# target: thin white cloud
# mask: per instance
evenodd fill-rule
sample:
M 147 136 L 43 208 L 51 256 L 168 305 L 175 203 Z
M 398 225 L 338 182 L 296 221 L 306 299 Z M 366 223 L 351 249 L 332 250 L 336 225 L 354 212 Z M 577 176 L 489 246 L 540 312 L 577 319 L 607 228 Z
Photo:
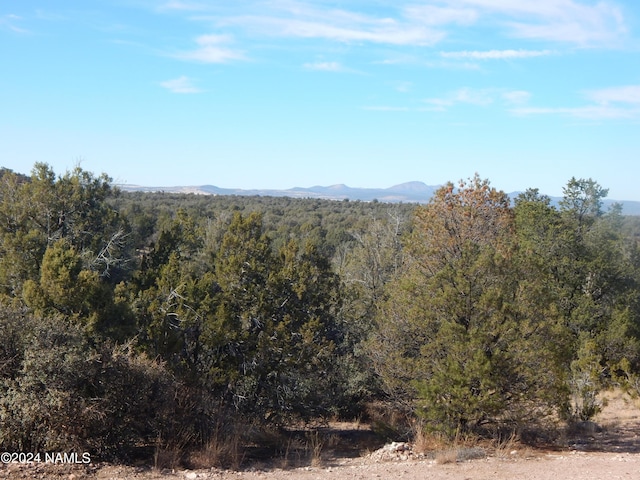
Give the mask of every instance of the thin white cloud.
M 592 7 L 575 0 L 539 0 L 535 2 L 527 2 L 519 0 L 441 0 L 442 3 L 446 3 L 450 5 L 456 5 L 460 7 L 470 8 L 474 7 L 489 10 L 518 15 L 554 17 L 561 16 L 567 12 L 585 11 L 598 10 L 612 3 L 609 1 L 605 0 Z
M 431 106 L 435 110 L 440 111 L 444 111 L 457 104 L 469 104 L 479 106 L 487 106 L 493 103 L 495 99 L 495 91 L 492 89 L 476 89 L 464 87 L 450 93 L 444 97 L 436 98 L 430 98 L 423 101 Z
M 395 2 L 383 0 L 370 7 L 366 2 L 325 2 L 306 0 L 251 0 L 242 3 L 206 2 L 202 0 L 162 0 L 156 10 L 172 12 L 194 22 L 207 22 L 213 28 L 233 32 L 239 45 L 233 45 L 229 37 L 222 35 L 204 35 L 196 39 L 197 47 L 171 55 L 176 58 L 204 63 L 225 63 L 246 58 L 244 53 L 255 45 L 264 44 L 265 37 L 361 45 L 372 44 L 387 46 L 386 52 L 376 52 L 388 58 L 388 62 L 399 62 L 401 47 L 432 47 L 451 35 L 463 37 L 467 28 L 486 27 L 499 35 L 522 39 L 587 46 L 606 46 L 618 44 L 627 37 L 627 28 L 622 11 L 612 0 L 474 0 L 402 0 Z M 527 48 L 500 49 L 443 51 L 429 62 L 416 49 L 407 55 L 418 59 L 417 64 L 434 68 L 479 69 L 482 61 L 524 59 L 553 55 L 557 49 Z M 338 71 L 327 65 L 316 69 Z M 303 65 L 308 69 L 315 69 L 312 63 Z M 297 47 L 303 49 L 307 42 L 300 42 Z M 192 15 L 196 10 L 207 14 Z
M 445 110 L 451 104 L 440 105 L 436 102 L 435 102 L 429 106 L 418 106 L 414 107 L 402 106 L 371 105 L 361 107 L 362 110 L 370 111 L 385 112 L 441 112 Z
M 490 60 L 502 60 L 528 58 L 552 55 L 552 51 L 548 50 L 518 50 L 508 49 L 506 50 L 471 51 L 464 51 L 442 52 L 440 54 L 442 58 L 457 59 Z
M 326 6 L 314 5 L 310 2 L 290 0 L 272 0 L 260 4 L 262 11 L 258 14 L 252 13 L 215 19 L 223 26 L 237 26 L 247 30 L 253 35 L 265 35 L 279 37 L 321 39 L 345 43 L 373 43 L 391 45 L 405 45 L 430 46 L 442 40 L 446 34 L 440 26 L 462 20 L 457 10 L 432 7 L 440 14 L 437 21 L 425 21 L 421 8 L 393 5 L 376 14 L 359 12 Z
M 194 85 L 193 86 L 192 80 L 185 76 L 182 76 L 175 79 L 167 80 L 159 83 L 162 87 L 174 93 L 183 94 L 190 94 L 199 93 L 203 91 Z
M 408 107 L 388 106 L 365 106 L 361 108 L 364 110 L 370 111 L 393 112 L 407 112 L 413 110 Z
M 36 18 L 40 20 L 49 21 L 53 22 L 65 20 L 66 18 L 65 16 L 59 13 L 54 13 L 50 11 L 41 9 L 35 9 Z
M 510 90 L 497 88 L 479 89 L 464 87 L 451 92 L 441 97 L 428 98 L 422 101 L 423 106 L 414 107 L 394 106 L 371 106 L 361 107 L 365 110 L 397 112 L 405 111 L 422 112 L 445 112 L 457 106 L 468 105 L 485 108 L 501 104 L 512 115 L 523 117 L 534 116 L 558 116 L 583 120 L 596 121 L 615 120 L 635 120 L 640 119 L 640 85 L 621 86 L 584 92 L 584 96 L 593 102 L 592 104 L 573 107 L 557 107 L 533 106 L 529 105 L 532 96 L 530 92 L 522 90 Z
M 515 108 L 511 110 L 512 113 L 519 116 L 544 115 L 557 115 L 588 120 L 634 119 L 640 117 L 640 109 L 633 109 L 614 107 L 602 105 L 589 105 L 591 106 L 575 107 L 527 107 Z
M 335 21 L 321 21 L 317 19 L 310 19 L 246 16 L 227 20 L 226 22 L 244 26 L 252 32 L 272 36 L 303 38 L 316 38 L 346 43 L 361 42 L 395 45 L 418 45 L 422 46 L 433 45 L 444 38 L 444 32 L 432 30 L 424 26 L 404 23 L 393 19 L 367 19 L 358 21 L 357 17 L 347 20 L 336 15 Z
M 538 0 L 534 1 L 514 0 L 441 0 L 446 4 L 461 9 L 473 9 L 483 16 L 492 16 L 495 21 L 507 28 L 512 37 L 577 44 L 581 46 L 602 45 L 619 42 L 627 32 L 622 10 L 611 0 L 601 0 L 594 4 L 588 4 L 574 0 Z
M 15 33 L 25 34 L 30 33 L 29 30 L 19 27 L 15 24 L 22 20 L 22 17 L 14 14 L 6 14 L 0 17 L 0 29 L 5 29 L 11 31 Z
M 158 7 L 158 10 L 163 11 L 199 11 L 206 10 L 206 6 L 200 3 L 188 2 L 177 0 L 172 0 L 167 2 L 166 2 Z
M 622 32 L 620 28 L 618 32 L 612 29 L 594 25 L 595 28 L 591 28 L 578 21 L 567 21 L 544 24 L 529 24 L 514 22 L 510 24 L 515 37 L 528 39 L 541 40 L 576 44 L 582 46 L 587 46 L 611 43 L 615 42 Z
M 472 62 L 468 62 L 444 60 L 429 60 L 421 64 L 426 67 L 436 69 L 454 70 L 471 71 L 478 71 L 482 69 L 478 63 Z
M 363 72 L 355 69 L 350 68 L 345 66 L 339 62 L 331 61 L 319 61 L 315 62 L 310 62 L 303 64 L 303 68 L 307 70 L 313 71 L 330 72 L 349 73 L 356 74 L 363 74 Z
M 225 45 L 232 42 L 232 38 L 227 35 L 208 34 L 199 36 L 194 40 L 199 47 L 195 50 L 179 53 L 172 56 L 181 60 L 194 61 L 204 63 L 226 63 L 235 60 L 241 60 L 245 58 L 243 52 L 229 48 Z
M 420 23 L 432 26 L 439 26 L 451 24 L 468 25 L 475 23 L 479 16 L 477 11 L 471 8 L 447 7 L 441 7 L 433 5 L 414 5 L 403 8 L 404 16 Z
M 430 111 L 437 111 L 441 112 L 446 111 L 449 107 L 453 106 L 455 102 L 449 98 L 432 98 L 424 100 L 424 102 L 431 106 L 427 107 Z
M 527 104 L 531 97 L 531 93 L 523 90 L 510 90 L 498 88 L 477 89 L 466 87 L 453 91 L 442 97 L 429 98 L 422 101 L 428 105 L 430 111 L 445 111 L 457 105 L 463 104 L 481 107 L 486 107 L 500 102 L 509 106 L 522 106 Z
M 302 66 L 306 69 L 309 70 L 321 71 L 338 72 L 344 71 L 344 67 L 340 63 L 336 62 L 315 62 L 313 63 L 306 63 Z
M 583 92 L 584 97 L 594 103 L 589 105 L 576 107 L 522 107 L 511 109 L 512 113 L 519 116 L 542 115 L 557 115 L 571 117 L 580 119 L 599 120 L 622 119 L 635 119 L 640 118 L 640 85 L 630 85 L 626 86 L 613 87 Z
M 408 93 L 413 87 L 413 82 L 407 81 L 401 81 L 403 82 L 398 82 L 395 86 L 395 90 L 402 93 Z
M 585 96 L 596 103 L 607 105 L 613 103 L 640 104 L 640 85 L 629 85 L 627 86 L 613 87 L 585 92 Z
M 478 63 L 454 60 L 454 61 L 437 58 L 433 59 L 427 58 L 422 54 L 421 55 L 399 51 L 385 52 L 386 57 L 372 62 L 372 64 L 379 65 L 409 65 L 419 67 L 424 67 L 436 69 L 459 70 L 480 70 L 481 68 Z
M 502 93 L 502 98 L 504 102 L 510 105 L 522 105 L 528 103 L 531 97 L 531 93 L 526 91 L 516 90 L 514 91 L 508 91 Z
M 494 96 L 490 90 L 480 89 L 462 88 L 455 92 L 452 97 L 453 103 L 465 103 L 480 106 L 487 106 L 494 102 Z

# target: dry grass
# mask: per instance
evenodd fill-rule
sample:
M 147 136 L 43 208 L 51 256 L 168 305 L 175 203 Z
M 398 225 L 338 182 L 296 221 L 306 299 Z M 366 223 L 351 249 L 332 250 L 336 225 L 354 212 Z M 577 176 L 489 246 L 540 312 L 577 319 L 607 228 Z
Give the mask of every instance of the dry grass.
M 238 470 L 244 461 L 245 455 L 241 436 L 237 431 L 231 434 L 226 436 L 216 432 L 202 449 L 192 452 L 189 457 L 189 464 L 191 468 L 203 468 L 222 467 Z
M 183 435 L 177 435 L 178 440 L 165 441 L 159 436 L 156 441 L 153 459 L 153 467 L 158 470 L 167 469 L 173 469 L 181 465 L 184 459 L 186 447 L 189 442 L 191 437 Z
M 290 463 L 291 461 L 290 457 L 292 450 L 292 441 L 290 438 L 286 443 L 286 445 L 283 451 L 281 456 L 278 460 L 278 467 L 282 469 L 286 469 L 290 467 Z
M 413 450 L 415 453 L 424 454 L 435 451 L 445 449 L 448 443 L 449 443 L 441 434 L 427 433 L 421 424 L 414 427 L 413 442 Z
M 180 465 L 182 461 L 183 454 L 182 450 L 176 447 L 166 447 L 168 446 L 157 445 L 154 454 L 154 469 L 158 470 L 169 469 L 174 469 Z
M 517 436 L 514 431 L 508 438 L 504 439 L 497 439 L 494 443 L 493 450 L 495 457 L 500 458 L 507 458 L 513 455 L 513 452 L 518 450 L 519 444 Z
M 486 451 L 478 443 L 477 439 L 473 437 L 468 437 L 457 434 L 454 439 L 449 439 L 442 434 L 426 432 L 424 428 L 420 425 L 414 426 L 413 443 L 413 452 L 433 457 L 437 463 L 442 464 L 452 463 L 486 457 Z
M 311 466 L 318 467 L 322 465 L 322 452 L 325 444 L 325 440 L 323 436 L 317 430 L 306 433 L 307 445 L 307 450 L 309 453 Z
M 334 433 L 329 433 L 316 429 L 306 430 L 303 435 L 296 434 L 288 437 L 278 437 L 282 447 L 278 450 L 279 454 L 275 460 L 276 465 L 281 469 L 296 468 L 305 465 L 309 465 L 315 467 L 319 467 L 324 464 L 328 451 L 334 451 L 340 447 L 341 437 Z

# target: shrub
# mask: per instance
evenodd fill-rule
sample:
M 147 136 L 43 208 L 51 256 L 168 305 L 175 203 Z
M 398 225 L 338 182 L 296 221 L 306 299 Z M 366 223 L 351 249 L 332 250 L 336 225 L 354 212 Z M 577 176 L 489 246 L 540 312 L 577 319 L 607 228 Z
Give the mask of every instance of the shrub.
M 177 383 L 162 365 L 134 352 L 129 346 L 119 346 L 106 343 L 95 347 L 89 343 L 79 326 L 60 318 L 34 318 L 24 313 L 4 310 L 0 316 L 1 365 L 0 392 L 0 445 L 4 450 L 25 451 L 87 451 L 104 458 L 120 457 L 125 458 L 131 455 L 136 447 L 149 445 L 160 436 L 165 436 L 176 427 L 177 420 L 174 416 Z

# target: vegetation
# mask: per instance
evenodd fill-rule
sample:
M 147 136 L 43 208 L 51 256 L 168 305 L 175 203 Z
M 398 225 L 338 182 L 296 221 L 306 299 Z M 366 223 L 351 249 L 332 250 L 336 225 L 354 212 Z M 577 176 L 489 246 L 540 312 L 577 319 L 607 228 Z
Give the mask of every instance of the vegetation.
M 619 207 L 601 211 L 607 191 L 591 179 L 570 179 L 559 206 L 533 188 L 512 200 L 479 177 L 443 186 L 426 205 L 252 197 L 226 197 L 118 192 L 106 175 L 96 176 L 79 168 L 58 177 L 47 164 L 36 164 L 29 177 L 3 169 L 0 177 L 0 445 L 6 450 L 82 449 L 104 458 L 126 458 L 161 450 L 207 451 L 227 438 L 235 444 L 248 443 L 248 435 L 304 424 L 320 424 L 331 418 L 372 416 L 379 406 L 425 431 L 440 435 L 521 433 L 550 418 L 573 422 L 588 420 L 599 411 L 598 392 L 615 384 L 640 394 L 640 222 L 621 215 Z M 387 423 L 384 431 L 406 434 Z

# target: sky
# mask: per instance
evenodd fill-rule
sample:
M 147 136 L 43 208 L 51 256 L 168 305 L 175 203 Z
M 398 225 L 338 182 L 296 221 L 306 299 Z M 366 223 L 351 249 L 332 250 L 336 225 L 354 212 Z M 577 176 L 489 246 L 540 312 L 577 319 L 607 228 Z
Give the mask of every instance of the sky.
M 383 188 L 413 180 L 435 185 L 479 175 L 507 193 L 533 188 L 558 197 L 570 177 L 591 178 L 609 190 L 609 199 L 640 201 L 640 4 L 635 0 L 97 0 L 0 0 L 0 165 L 28 175 L 36 162 L 47 162 L 58 175 L 77 166 L 97 174 L 106 173 L 117 183 L 148 186 L 211 185 L 227 188 L 285 188 L 340 184 L 356 187 Z

